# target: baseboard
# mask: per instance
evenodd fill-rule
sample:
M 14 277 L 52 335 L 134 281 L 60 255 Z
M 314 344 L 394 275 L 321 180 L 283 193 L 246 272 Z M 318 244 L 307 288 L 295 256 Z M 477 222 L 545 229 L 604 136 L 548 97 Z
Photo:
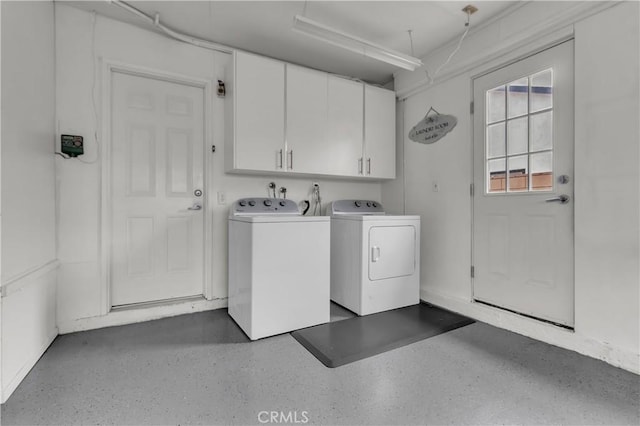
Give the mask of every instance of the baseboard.
M 59 333 L 57 328 L 47 337 L 47 341 L 43 344 L 39 350 L 26 360 L 15 376 L 2 388 L 1 403 L 5 403 L 12 394 L 24 379 L 53 342 Z
M 203 298 L 198 300 L 190 300 L 177 303 L 170 303 L 163 305 L 141 305 L 137 307 L 130 306 L 125 309 L 121 309 L 110 311 L 107 315 L 73 320 L 69 321 L 64 321 L 58 324 L 59 334 L 64 334 L 101 328 L 124 325 L 169 317 L 191 313 L 201 312 L 215 309 L 226 308 L 228 304 L 228 298 L 223 298 L 208 300 Z
M 453 297 L 429 290 L 421 289 L 420 295 L 421 300 L 486 323 L 504 329 L 594 358 L 636 374 L 640 374 L 640 355 L 627 350 L 602 343 L 580 333 L 579 324 L 575 331 L 569 330 L 496 308 L 464 299 Z

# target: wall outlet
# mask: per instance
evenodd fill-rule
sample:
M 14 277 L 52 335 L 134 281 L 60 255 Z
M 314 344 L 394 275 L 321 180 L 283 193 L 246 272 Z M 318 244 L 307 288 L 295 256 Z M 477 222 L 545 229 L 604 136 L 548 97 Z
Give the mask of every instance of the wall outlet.
M 435 192 L 439 192 L 439 182 L 437 181 L 433 181 L 432 184 L 432 191 Z

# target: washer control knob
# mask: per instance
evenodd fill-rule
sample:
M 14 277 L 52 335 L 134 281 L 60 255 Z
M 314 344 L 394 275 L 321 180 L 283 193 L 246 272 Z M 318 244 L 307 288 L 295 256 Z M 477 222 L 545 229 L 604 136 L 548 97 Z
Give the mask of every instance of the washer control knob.
M 371 207 L 371 203 L 369 202 L 366 203 L 367 207 Z
M 284 201 L 280 201 L 279 204 L 280 206 L 284 207 L 286 204 L 287 203 L 283 200 Z
M 358 206 L 358 208 L 362 206 L 360 205 L 362 205 L 360 201 L 355 201 L 355 203 L 354 203 L 357 208 Z
M 373 202 L 372 206 L 375 208 L 379 207 L 377 206 L 379 205 L 375 202 Z
M 250 207 L 251 206 L 252 207 L 256 205 L 255 201 L 254 200 L 250 200 L 248 203 Z
M 247 204 L 245 200 L 240 200 L 238 204 L 242 207 L 246 206 L 246 204 Z
M 263 200 L 265 201 L 263 202 L 265 206 L 270 207 L 272 205 L 272 201 L 268 199 L 267 200 Z

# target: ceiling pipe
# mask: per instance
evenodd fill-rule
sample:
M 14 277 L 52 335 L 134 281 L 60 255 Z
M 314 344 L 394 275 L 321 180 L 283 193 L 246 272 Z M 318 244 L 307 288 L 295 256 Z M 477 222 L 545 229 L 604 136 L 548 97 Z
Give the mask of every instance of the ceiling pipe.
M 124 1 L 118 0 L 104 0 L 109 3 L 117 6 L 147 22 L 148 24 L 157 28 L 170 37 L 177 40 L 193 45 L 215 51 L 231 54 L 235 52 L 240 52 L 255 53 L 223 45 L 206 40 L 200 39 L 180 33 L 166 26 L 160 22 L 160 18 L 158 13 L 153 17 L 128 4 Z M 346 79 L 360 81 L 359 79 L 349 76 L 332 73 L 332 74 Z M 282 60 L 277 58 L 273 58 L 277 60 Z
M 157 13 L 152 17 L 121 0 L 111 0 L 110 3 L 115 5 L 145 20 L 148 24 L 152 25 L 171 37 L 177 40 L 203 48 L 225 53 L 233 53 L 236 49 L 206 40 L 190 36 L 176 31 L 166 26 L 160 22 L 160 15 Z

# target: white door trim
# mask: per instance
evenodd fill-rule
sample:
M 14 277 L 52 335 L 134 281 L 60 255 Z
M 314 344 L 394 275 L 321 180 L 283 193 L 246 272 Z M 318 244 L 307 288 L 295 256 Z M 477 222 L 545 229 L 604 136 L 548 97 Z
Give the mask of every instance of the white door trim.
M 100 163 L 101 169 L 101 191 L 100 220 L 101 224 L 100 243 L 101 254 L 100 267 L 101 291 L 101 315 L 107 315 L 111 310 L 111 278 L 110 274 L 111 254 L 111 205 L 112 201 L 111 190 L 111 107 L 112 102 L 111 89 L 111 77 L 113 72 L 118 72 L 136 76 L 197 87 L 204 89 L 204 141 L 203 152 L 208 153 L 207 147 L 212 144 L 212 124 L 211 115 L 213 110 L 212 99 L 213 81 L 196 77 L 173 73 L 126 63 L 100 58 L 100 65 L 102 88 L 102 119 L 100 125 L 101 142 L 100 153 L 102 159 Z M 213 300 L 213 264 L 212 260 L 213 234 L 213 206 L 212 199 L 213 177 L 212 169 L 213 165 L 212 155 L 206 155 L 204 161 L 204 179 L 207 191 L 204 198 L 204 248 L 203 295 L 208 300 Z

